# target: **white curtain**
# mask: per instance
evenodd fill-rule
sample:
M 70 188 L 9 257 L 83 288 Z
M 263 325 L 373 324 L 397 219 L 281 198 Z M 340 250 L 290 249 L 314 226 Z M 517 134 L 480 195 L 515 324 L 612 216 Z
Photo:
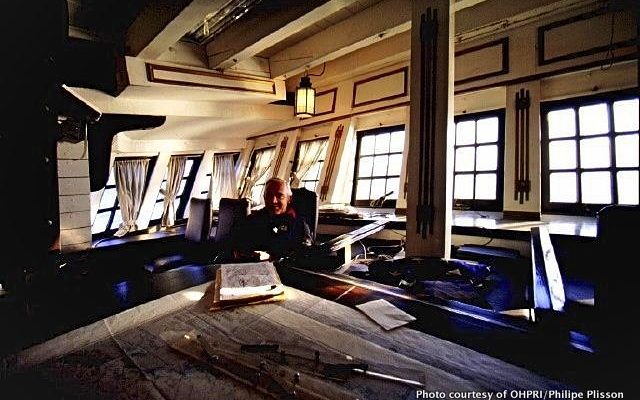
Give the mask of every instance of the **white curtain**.
M 175 211 L 174 202 L 180 186 L 184 172 L 187 157 L 181 156 L 172 156 L 168 165 L 167 180 L 164 196 L 164 201 L 163 212 L 161 220 L 161 225 L 162 227 L 174 225 L 175 221 Z
M 314 140 L 301 142 L 298 158 L 298 162 L 296 170 L 292 172 L 291 183 L 291 188 L 298 188 L 302 180 L 310 170 L 325 154 L 328 141 L 326 138 L 321 140 Z
M 275 153 L 274 148 L 268 148 L 270 149 L 258 150 L 255 154 L 255 160 L 251 172 L 244 178 L 244 185 L 240 195 L 241 198 L 251 198 L 252 189 L 256 183 L 263 177 L 264 177 L 271 168 L 271 165 L 274 159 Z
M 146 179 L 149 163 L 149 159 L 123 160 L 116 159 L 114 163 L 116 189 L 122 217 L 122 222 L 114 236 L 122 236 L 129 232 L 137 229 L 136 222 L 140 209 L 146 184 Z
M 237 187 L 234 162 L 234 154 L 216 154 L 213 158 L 213 168 L 210 183 L 209 193 L 212 209 L 219 209 L 219 202 L 221 198 L 237 198 Z

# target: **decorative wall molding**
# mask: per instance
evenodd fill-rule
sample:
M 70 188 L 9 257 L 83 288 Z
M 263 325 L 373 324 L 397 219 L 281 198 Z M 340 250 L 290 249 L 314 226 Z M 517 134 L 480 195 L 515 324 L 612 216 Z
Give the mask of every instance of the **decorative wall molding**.
M 541 66 L 613 50 L 634 45 L 636 34 L 632 28 L 633 16 L 621 12 L 607 13 L 604 9 L 590 12 L 584 13 L 538 27 L 537 41 L 538 57 L 538 64 Z M 577 36 L 576 45 L 585 45 L 581 47 L 570 47 L 569 51 L 562 52 L 558 49 L 550 49 L 554 36 L 561 37 L 565 39 L 572 37 L 572 33 Z M 593 40 L 585 40 L 582 34 L 576 34 L 576 32 L 586 32 L 593 32 Z M 602 28 L 608 28 L 608 35 L 597 34 Z M 613 37 L 616 32 L 619 40 Z M 627 18 L 630 23 L 624 23 Z M 614 22 L 617 17 L 618 23 Z
M 179 86 L 211 88 L 217 89 L 259 93 L 270 94 L 276 94 L 276 88 L 273 81 L 264 79 L 236 76 L 186 68 L 149 63 L 146 62 L 147 79 L 151 82 L 167 84 Z
M 418 234 L 424 239 L 428 235 L 434 235 L 434 222 L 436 205 L 435 196 L 436 179 L 436 136 L 438 135 L 436 127 L 439 95 L 438 90 L 438 73 L 442 74 L 443 70 L 438 68 L 437 57 L 438 40 L 442 40 L 442 33 L 439 34 L 438 8 L 427 7 L 421 17 L 423 33 L 420 39 L 420 52 L 418 62 L 412 65 L 419 65 L 420 78 L 418 98 L 419 102 L 419 113 L 417 131 L 419 139 L 417 147 L 419 151 L 412 153 L 417 156 L 419 168 L 417 176 L 411 178 L 415 183 L 417 190 L 416 221 Z
M 505 37 L 500 39 L 495 40 L 459 51 L 455 53 L 455 60 L 456 64 L 455 71 L 463 70 L 460 66 L 483 66 L 476 60 L 482 60 L 488 64 L 484 65 L 485 69 L 461 78 L 455 81 L 455 85 L 463 84 L 509 73 L 509 37 Z
M 317 93 L 315 97 L 316 111 L 315 116 L 319 116 L 334 113 L 336 104 L 337 95 L 338 87 L 330 89 Z M 320 109 L 319 113 L 318 111 L 319 107 Z
M 482 84 L 462 89 L 455 90 L 454 93 L 456 95 L 473 92 L 485 89 L 493 88 L 499 86 L 508 86 L 530 82 L 577 71 L 582 71 L 605 65 L 614 64 L 637 59 L 639 52 L 628 54 L 617 56 L 609 60 L 598 60 L 574 65 L 549 71 L 519 77 L 512 79 L 507 79 L 496 82 Z
M 407 96 L 408 92 L 408 65 L 402 68 L 366 78 L 362 80 L 354 82 L 353 86 L 352 107 L 362 106 L 378 102 L 397 98 Z
M 514 200 L 522 204 L 526 200 L 528 203 L 531 189 L 530 172 L 530 119 L 531 97 L 529 91 L 522 88 L 516 93 L 515 100 L 515 108 L 516 112 L 515 119 L 515 145 L 514 150 L 515 166 L 514 189 Z

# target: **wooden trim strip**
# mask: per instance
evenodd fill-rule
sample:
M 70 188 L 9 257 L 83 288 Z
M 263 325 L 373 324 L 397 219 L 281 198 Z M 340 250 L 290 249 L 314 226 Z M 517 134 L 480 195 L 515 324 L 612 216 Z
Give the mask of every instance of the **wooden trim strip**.
M 335 164 L 337 159 L 337 155 L 340 147 L 341 138 L 343 133 L 344 128 L 343 124 L 340 124 L 337 129 L 330 153 L 330 155 L 327 166 L 327 170 L 324 179 L 325 177 L 322 187 L 321 186 L 320 200 L 325 201 L 327 197 L 330 184 Z
M 217 89 L 238 91 L 271 94 L 276 94 L 275 83 L 270 80 L 255 78 L 244 77 L 190 69 L 184 68 L 160 65 L 146 62 L 147 79 L 151 82 L 180 86 L 213 88 Z M 242 82 L 247 83 L 271 84 L 271 90 L 265 90 L 246 88 L 228 85 L 217 85 L 184 81 L 159 78 L 155 77 L 155 71 L 163 71 L 183 73 L 189 74 Z
M 524 185 L 523 189 L 525 197 L 525 201 L 529 202 L 530 186 L 530 141 L 530 117 L 531 99 L 529 90 L 525 90 L 525 95 L 524 122 L 524 181 Z
M 272 177 L 277 177 L 284 155 L 286 148 L 288 140 L 288 136 L 285 136 L 281 142 L 280 144 L 280 148 L 278 154 L 274 168 L 272 172 Z
M 438 67 L 437 63 L 439 34 L 438 31 L 439 26 L 438 19 L 438 10 L 434 8 L 432 18 L 433 29 L 431 42 L 432 50 L 432 54 L 430 58 L 432 72 L 430 78 L 430 96 L 429 100 L 431 104 L 431 109 L 430 113 L 431 117 L 429 131 L 430 150 L 429 159 L 429 177 L 427 205 L 428 209 L 427 222 L 429 234 L 433 236 L 434 230 L 435 200 L 435 169 L 436 171 L 435 158 L 436 126 L 436 100 L 437 96 L 436 87 L 438 80 Z
M 524 170 L 526 169 L 525 160 L 524 154 L 526 145 L 524 137 L 525 115 L 525 109 L 526 95 L 524 89 L 520 89 L 520 102 L 518 111 L 520 114 L 520 125 L 519 129 L 520 143 L 520 173 L 518 185 L 519 197 L 519 203 L 523 205 L 524 197 Z
M 436 123 L 437 52 L 438 32 L 438 10 L 430 7 L 426 9 L 426 13 L 421 15 L 420 36 L 420 73 L 421 77 L 420 102 L 419 151 L 418 162 L 420 166 L 417 182 L 418 186 L 418 201 L 416 207 L 416 232 L 425 240 L 427 233 L 433 236 L 434 228 L 434 199 Z
M 505 210 L 503 213 L 503 219 L 508 219 L 528 221 L 540 221 L 540 212 L 520 211 L 509 211 Z
M 525 200 L 529 202 L 530 182 L 530 169 L 529 165 L 530 149 L 529 140 L 530 136 L 529 132 L 530 128 L 530 111 L 531 102 L 529 90 L 522 88 L 516 93 L 515 100 L 516 117 L 515 132 L 516 139 L 515 152 L 515 162 L 514 191 L 514 199 L 522 205 Z
M 514 201 L 517 201 L 519 196 L 519 184 L 521 172 L 520 171 L 520 121 L 521 117 L 520 110 L 518 106 L 520 98 L 520 92 L 516 92 L 515 97 L 515 132 L 514 161 L 515 159 L 514 165 L 515 169 L 514 174 Z
M 463 84 L 509 73 L 509 37 L 504 37 L 504 38 L 492 41 L 484 44 L 459 51 L 455 53 L 455 57 L 492 47 L 501 46 L 502 58 L 502 65 L 500 70 L 465 78 L 454 82 L 454 84 L 459 85 Z
M 359 81 L 354 82 L 353 86 L 352 101 L 351 107 L 357 107 L 393 99 L 403 97 L 408 94 L 408 66 L 406 66 L 395 70 L 386 72 L 382 74 L 369 77 Z M 382 97 L 378 99 L 366 101 L 360 103 L 356 103 L 357 86 L 366 83 L 388 76 L 397 74 L 402 72 L 403 76 L 403 89 L 402 93 L 390 96 Z

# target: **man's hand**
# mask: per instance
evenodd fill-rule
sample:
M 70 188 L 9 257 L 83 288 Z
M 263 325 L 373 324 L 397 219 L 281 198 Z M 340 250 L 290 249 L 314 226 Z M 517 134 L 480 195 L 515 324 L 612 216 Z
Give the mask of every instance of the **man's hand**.
M 244 260 L 245 261 L 268 261 L 271 257 L 269 253 L 261 251 L 242 252 L 234 249 L 233 253 L 234 259 L 240 261 Z

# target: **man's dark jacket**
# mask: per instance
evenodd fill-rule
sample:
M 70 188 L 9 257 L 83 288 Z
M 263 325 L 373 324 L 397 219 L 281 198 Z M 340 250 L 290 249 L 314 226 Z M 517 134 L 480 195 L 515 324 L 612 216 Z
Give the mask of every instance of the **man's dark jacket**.
M 286 213 L 277 215 L 270 215 L 265 208 L 251 213 L 233 236 L 233 248 L 244 253 L 255 251 L 266 251 L 275 259 L 290 255 L 302 248 L 312 244 L 310 229 L 304 219 L 297 215 L 294 208 L 289 207 Z

